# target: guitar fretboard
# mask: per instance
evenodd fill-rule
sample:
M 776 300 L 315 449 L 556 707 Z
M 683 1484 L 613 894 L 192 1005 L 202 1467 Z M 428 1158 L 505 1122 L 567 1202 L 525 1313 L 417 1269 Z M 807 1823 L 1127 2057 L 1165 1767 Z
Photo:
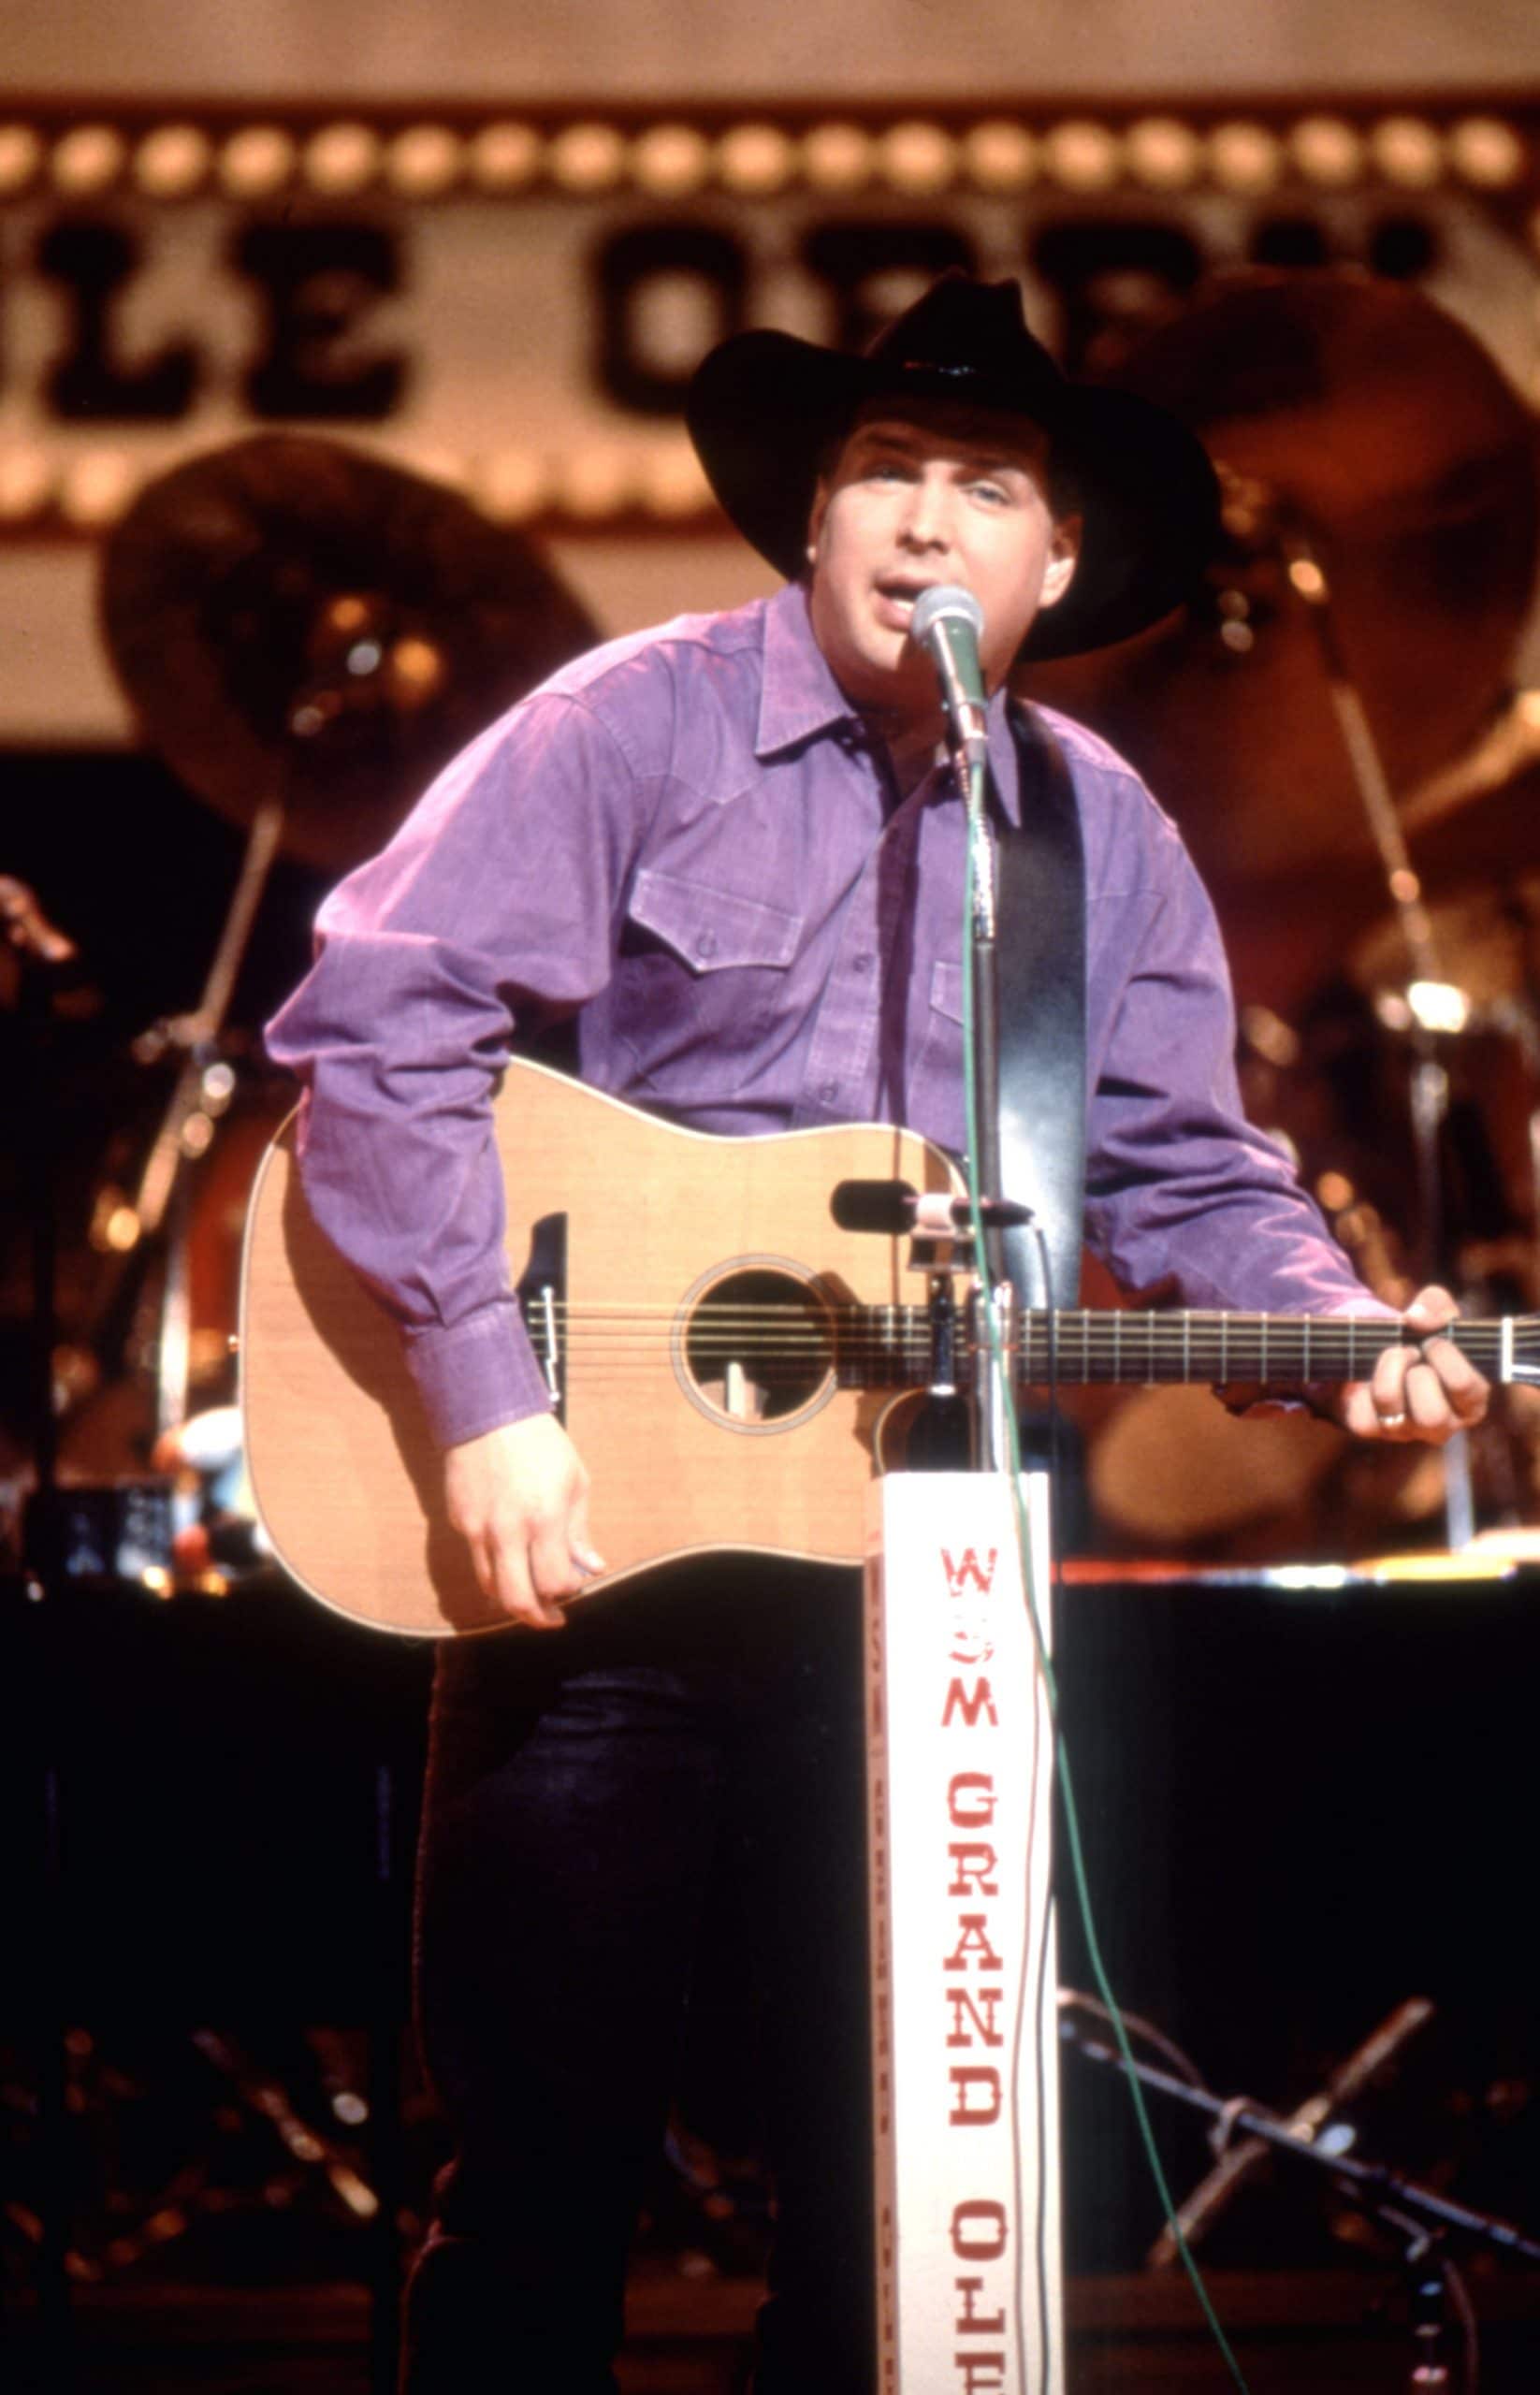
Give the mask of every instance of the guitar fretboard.
M 1032 1312 L 1019 1324 L 1011 1343 L 1018 1382 L 1024 1386 L 1169 1383 L 1289 1385 L 1333 1384 L 1367 1379 L 1386 1348 L 1417 1341 L 1398 1317 L 1372 1314 L 1324 1317 L 1200 1311 L 1067 1310 Z M 899 1386 L 926 1377 L 930 1330 L 923 1309 L 894 1307 L 847 1310 L 838 1317 L 835 1340 L 839 1377 L 848 1385 Z M 1492 1381 L 1513 1377 L 1514 1324 L 1499 1320 L 1454 1323 L 1449 1335 L 1470 1361 Z
M 1336 1384 L 1366 1379 L 1386 1348 L 1417 1340 L 1398 1318 L 1376 1314 L 1321 1317 L 1198 1311 L 1159 1312 L 1069 1310 L 1028 1314 L 1020 1346 L 1020 1376 L 1029 1384 L 1055 1378 L 1069 1384 L 1175 1383 Z M 1502 1324 L 1458 1323 L 1451 1331 L 1456 1343 L 1482 1372 L 1495 1377 L 1501 1361 Z

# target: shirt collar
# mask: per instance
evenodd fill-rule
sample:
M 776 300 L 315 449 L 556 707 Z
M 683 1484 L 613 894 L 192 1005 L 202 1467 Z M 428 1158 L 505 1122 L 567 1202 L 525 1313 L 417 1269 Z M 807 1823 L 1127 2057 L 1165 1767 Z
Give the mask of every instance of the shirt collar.
M 856 717 L 813 636 L 805 585 L 789 583 L 768 602 L 765 615 L 764 667 L 755 748 L 756 756 L 765 758 Z M 1006 690 L 1002 689 L 989 702 L 988 733 L 992 779 L 1007 820 L 1019 826 L 1020 813 L 1016 748 L 1009 721 Z
M 763 675 L 755 747 L 755 754 L 763 759 L 852 718 L 852 709 L 838 686 L 813 635 L 806 588 L 801 583 L 787 584 L 768 603 L 765 618 Z

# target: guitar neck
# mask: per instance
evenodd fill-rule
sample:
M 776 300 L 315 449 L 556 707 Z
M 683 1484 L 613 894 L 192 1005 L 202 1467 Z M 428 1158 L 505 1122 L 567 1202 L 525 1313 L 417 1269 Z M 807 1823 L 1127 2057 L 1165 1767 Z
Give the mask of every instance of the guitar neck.
M 1020 1328 L 1018 1378 L 1025 1386 L 1172 1383 L 1337 1384 L 1367 1379 L 1385 1349 L 1415 1339 L 1398 1318 L 1381 1315 L 1308 1316 L 1199 1311 L 1091 1311 L 1029 1312 Z M 1449 1334 L 1460 1350 L 1490 1380 L 1513 1377 L 1513 1323 L 1501 1320 L 1455 1322 Z
M 1251 1384 L 1286 1387 L 1366 1380 L 1386 1349 L 1418 1339 L 1399 1317 L 1379 1314 L 1312 1316 L 1202 1311 L 1069 1310 L 1028 1312 L 1010 1337 L 1015 1378 L 1020 1387 L 1170 1384 Z M 931 1378 L 931 1333 L 923 1309 L 878 1307 L 850 1309 L 835 1329 L 835 1358 L 839 1378 L 847 1386 L 921 1386 Z M 1452 1322 L 1447 1334 L 1465 1357 L 1494 1385 L 1540 1378 L 1540 1316 Z M 794 1348 L 805 1359 L 821 1349 L 821 1336 L 804 1321 L 800 1335 L 778 1333 L 782 1357 Z M 721 1333 L 722 1354 L 744 1345 L 740 1322 Z M 966 1353 L 968 1332 L 959 1321 L 955 1343 Z

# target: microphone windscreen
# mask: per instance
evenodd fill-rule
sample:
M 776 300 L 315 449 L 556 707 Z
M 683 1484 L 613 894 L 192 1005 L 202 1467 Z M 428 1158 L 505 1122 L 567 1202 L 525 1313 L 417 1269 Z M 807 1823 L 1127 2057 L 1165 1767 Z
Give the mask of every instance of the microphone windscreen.
M 935 585 L 925 588 L 914 602 L 909 624 L 910 638 L 917 644 L 924 642 L 935 625 L 945 617 L 959 618 L 970 628 L 977 639 L 981 638 L 984 626 L 983 611 L 980 602 L 972 592 L 961 586 Z

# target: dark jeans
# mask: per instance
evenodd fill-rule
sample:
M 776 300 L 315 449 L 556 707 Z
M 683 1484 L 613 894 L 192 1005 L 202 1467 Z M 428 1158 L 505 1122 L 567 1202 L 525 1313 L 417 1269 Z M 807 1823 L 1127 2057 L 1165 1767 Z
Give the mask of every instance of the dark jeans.
M 662 2131 L 706 1885 L 726 1861 L 746 1905 L 760 2022 L 765 2126 L 778 2208 L 770 2299 L 760 2318 L 758 2395 L 863 2395 L 874 2378 L 860 1587 L 855 1574 L 731 1560 L 588 1601 L 552 1636 L 514 1633 L 447 1648 L 438 1673 L 419 1886 L 418 1999 L 426 2061 L 455 2133 L 455 2157 L 439 2185 L 435 2224 L 408 2291 L 407 2395 L 599 2395 L 613 2388 L 628 2243 Z

